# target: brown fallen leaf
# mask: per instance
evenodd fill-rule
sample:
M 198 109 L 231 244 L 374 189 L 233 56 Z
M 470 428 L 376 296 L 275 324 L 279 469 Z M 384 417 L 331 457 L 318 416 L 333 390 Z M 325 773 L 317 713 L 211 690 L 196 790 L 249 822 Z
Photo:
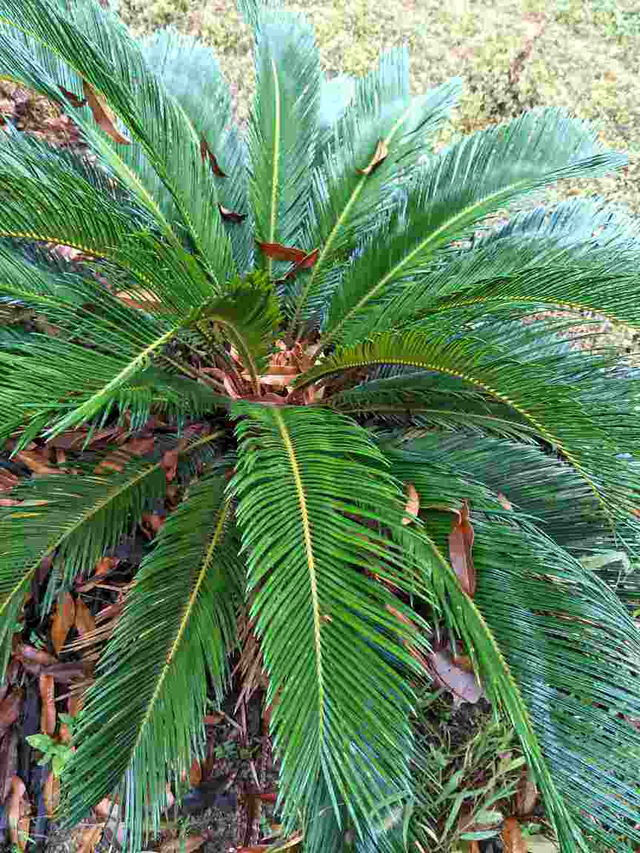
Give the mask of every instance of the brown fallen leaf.
M 477 681 L 475 674 L 455 665 L 449 650 L 444 649 L 432 652 L 428 657 L 429 663 L 435 679 L 440 685 L 450 691 L 459 704 L 463 702 L 474 704 L 484 695 L 484 691 Z
M 515 805 L 517 815 L 523 817 L 531 814 L 536 804 L 538 797 L 538 791 L 530 771 L 525 764 L 521 769 L 521 773 L 516 792 Z
M 13 776 L 17 773 L 18 761 L 18 744 L 19 738 L 17 730 L 13 728 L 4 736 L 0 745 L 0 802 L 4 803 L 11 791 L 11 781 Z
M 87 99 L 82 99 L 59 84 L 59 88 L 63 95 L 64 95 L 74 108 L 78 108 L 82 107 L 87 104 Z
M 93 853 L 101 838 L 104 828 L 104 824 L 98 824 L 93 826 L 87 827 L 80 830 L 79 834 L 76 838 L 76 847 L 77 853 Z
M 76 599 L 75 614 L 75 626 L 78 633 L 81 637 L 95 630 L 96 625 L 95 620 L 89 609 L 82 600 L 81 598 Z
M 60 473 L 59 469 L 51 467 L 48 463 L 48 459 L 45 454 L 34 450 L 24 450 L 16 452 L 14 458 L 26 465 L 32 473 L 37 475 L 56 474 Z
M 200 761 L 194 760 L 191 766 L 189 774 L 189 780 L 191 788 L 197 787 L 201 784 L 202 778 L 202 767 Z
M 222 178 L 227 177 L 220 167 L 215 156 L 211 151 L 204 135 L 201 136 L 200 147 L 201 155 L 203 162 L 207 159 L 215 175 Z
M 53 772 L 49 772 L 45 784 L 43 794 L 47 815 L 50 819 L 54 817 L 59 806 L 60 798 L 60 783 L 59 778 Z
M 0 733 L 4 733 L 8 729 L 18 720 L 22 708 L 24 696 L 22 689 L 18 688 L 10 693 L 0 704 Z
M 372 159 L 366 167 L 362 169 L 357 169 L 358 174 L 368 175 L 372 174 L 384 161 L 388 155 L 388 148 L 384 140 L 380 139 L 378 143 Z
M 31 662 L 45 666 L 57 663 L 57 658 L 46 651 L 27 644 L 21 644 L 16 649 L 15 653 L 18 659 L 22 662 Z
M 39 686 L 41 701 L 41 716 L 40 729 L 42 733 L 52 736 L 55 732 L 56 727 L 55 684 L 53 676 L 46 674 L 41 674 L 39 678 Z
M 204 836 L 200 835 L 195 835 L 184 838 L 180 838 L 165 842 L 159 849 L 159 853 L 191 853 L 201 847 L 205 840 Z
M 263 254 L 272 259 L 276 260 L 293 262 L 298 265 L 307 258 L 307 253 L 302 249 L 294 247 L 288 247 L 278 243 L 258 242 L 258 245 Z
M 497 498 L 500 503 L 504 509 L 508 510 L 512 510 L 512 504 L 503 493 L 498 493 Z
M 469 511 L 468 502 L 464 499 L 462 508 L 452 521 L 451 531 L 449 537 L 449 548 L 451 564 L 460 581 L 461 587 L 468 596 L 472 598 L 475 592 L 476 582 L 472 551 L 474 536 L 474 531 L 469 519 Z
M 405 508 L 405 515 L 402 520 L 402 525 L 408 525 L 418 516 L 420 508 L 420 500 L 419 495 L 413 483 L 405 483 L 405 491 L 407 498 L 407 502 Z
M 75 601 L 69 592 L 66 592 L 61 600 L 57 605 L 54 614 L 51 629 L 51 639 L 55 652 L 59 656 L 68 634 L 75 622 Z
M 305 255 L 298 261 L 296 261 L 292 267 L 277 283 L 282 283 L 294 278 L 300 270 L 309 269 L 314 266 L 317 261 L 319 254 L 319 249 L 316 249 Z
M 501 837 L 505 853 L 527 853 L 527 846 L 524 839 L 518 822 L 516 818 L 512 816 L 505 820 L 501 832 Z
M 95 121 L 117 144 L 130 145 L 131 141 L 120 133 L 116 126 L 114 117 L 102 99 L 86 81 L 83 81 L 83 92 L 87 102 L 92 112 Z
M 227 209 L 223 205 L 219 204 L 219 209 L 223 220 L 232 222 L 238 224 L 243 222 L 247 218 L 247 214 L 241 214 L 237 212 Z
M 30 804 L 26 793 L 26 789 L 22 780 L 17 776 L 13 776 L 11 782 L 11 792 L 8 803 L 7 812 L 10 839 L 12 844 L 20 851 L 24 851 L 29 833 L 30 821 L 29 813 L 30 811 Z

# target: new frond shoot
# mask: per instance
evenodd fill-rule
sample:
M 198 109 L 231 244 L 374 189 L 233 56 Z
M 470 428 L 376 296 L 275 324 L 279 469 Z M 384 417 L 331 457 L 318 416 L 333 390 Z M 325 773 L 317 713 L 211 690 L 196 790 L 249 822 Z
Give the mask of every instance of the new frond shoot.
M 61 778 L 60 819 L 73 826 L 106 798 L 117 807 L 124 847 L 139 852 L 158 829 L 169 803 L 181 798 L 206 745 L 204 718 L 229 691 L 259 696 L 279 771 L 277 811 L 284 841 L 309 851 L 442 849 L 441 839 L 461 835 L 450 815 L 444 834 L 431 800 L 448 804 L 456 785 L 430 773 L 421 719 L 424 688 L 452 693 L 455 703 L 488 701 L 499 731 L 513 732 L 563 853 L 631 850 L 639 846 L 640 638 L 634 611 L 635 569 L 640 542 L 638 368 L 603 330 L 612 324 L 640 328 L 640 222 L 626 211 L 592 197 L 545 205 L 544 188 L 567 178 L 599 176 L 625 166 L 626 155 L 605 148 L 588 122 L 550 105 L 437 150 L 437 132 L 460 97 L 460 79 L 412 97 L 407 50 L 390 50 L 363 79 L 324 79 L 312 29 L 302 16 L 277 3 L 242 0 L 241 11 L 253 29 L 257 85 L 247 130 L 232 128 L 232 98 L 210 48 L 167 29 L 140 43 L 96 0 L 0 0 L 0 74 L 64 108 L 77 131 L 78 150 L 64 150 L 9 126 L 0 149 L 0 662 L 12 679 L 44 677 L 51 703 L 32 742 Z M 483 787 L 479 815 L 490 814 L 494 836 L 507 815 Z M 56 727 L 55 702 L 70 694 L 65 740 Z

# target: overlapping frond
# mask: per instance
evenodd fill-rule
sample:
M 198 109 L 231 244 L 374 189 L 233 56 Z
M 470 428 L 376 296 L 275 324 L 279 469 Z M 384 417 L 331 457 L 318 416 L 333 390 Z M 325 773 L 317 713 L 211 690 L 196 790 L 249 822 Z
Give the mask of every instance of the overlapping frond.
M 247 559 L 249 589 L 255 591 L 252 612 L 270 679 L 268 702 L 279 696 L 271 719 L 275 747 L 282 761 L 280 800 L 286 825 L 292 826 L 300 812 L 311 817 L 304 843 L 312 850 L 320 849 L 323 832 L 313 830 L 318 797 L 327 796 L 336 822 L 345 831 L 344 814 L 359 833 L 371 828 L 372 815 L 381 797 L 410 792 L 411 734 L 407 716 L 413 699 L 405 675 L 417 665 L 401 641 L 418 641 L 412 629 L 390 613 L 387 604 L 404 613 L 404 606 L 386 587 L 361 571 L 374 569 L 405 590 L 414 584 L 410 571 L 403 572 L 403 551 L 379 528 L 401 529 L 403 498 L 398 484 L 386 474 L 382 457 L 363 430 L 347 418 L 324 410 L 254 407 L 245 404 L 236 411 L 245 417 L 238 422 L 239 454 L 233 489 L 238 498 L 237 518 Z
M 423 517 L 436 560 L 430 570 L 438 575 L 451 602 L 450 612 L 480 663 L 489 694 L 509 713 L 544 795 L 547 812 L 553 816 L 562 850 L 597 849 L 627 850 L 629 841 L 636 838 L 635 819 L 640 802 L 635 775 L 640 739 L 630 720 L 637 716 L 640 700 L 635 681 L 640 649 L 636 627 L 616 597 L 594 573 L 585 569 L 549 538 L 525 514 L 503 508 L 497 493 L 473 479 L 472 448 L 457 454 L 458 440 L 444 458 L 438 442 L 427 439 L 384 447 L 397 477 L 412 477 L 425 508 L 438 501 L 456 507 L 466 498 L 474 511 L 474 559 L 477 587 L 474 601 L 463 592 L 444 554 L 451 521 L 449 514 L 426 509 Z M 585 521 L 589 518 L 588 503 L 573 483 L 577 516 L 582 503 Z M 543 470 L 539 464 L 536 468 L 542 489 Z M 566 475 L 555 463 L 561 479 Z M 514 458 L 507 447 L 506 459 Z
M 572 118 L 562 109 L 533 110 L 508 123 L 482 130 L 453 144 L 435 157 L 407 185 L 408 197 L 401 223 L 394 219 L 386 232 L 369 241 L 365 250 L 353 261 L 332 298 L 323 341 L 336 340 L 353 342 L 367 335 L 368 323 L 361 316 L 373 304 L 386 296 L 392 287 L 407 286 L 433 264 L 435 254 L 453 240 L 464 238 L 472 225 L 516 199 L 564 178 L 596 176 L 624 166 L 627 160 L 625 155 L 605 148 L 597 140 L 596 132 L 588 123 Z
M 500 312 L 501 317 L 514 320 L 548 311 L 560 310 L 580 316 L 581 312 L 591 311 L 614 322 L 636 326 L 640 321 L 638 308 L 640 249 L 640 224 L 624 210 L 605 205 L 602 199 L 574 199 L 559 204 L 551 213 L 541 207 L 529 212 L 517 214 L 506 224 L 476 241 L 473 246 L 456 258 L 436 266 L 405 286 L 363 319 L 363 327 L 370 333 L 404 326 L 434 314 L 449 314 L 460 322 L 471 321 L 483 311 Z
M 246 145 L 233 123 L 232 105 L 229 91 L 212 50 L 193 38 L 171 29 L 159 31 L 142 42 L 141 49 L 149 66 L 184 110 L 199 137 L 205 139 L 208 148 L 225 177 L 216 182 L 218 200 L 223 207 L 247 218 L 241 223 L 229 223 L 227 229 L 232 245 L 237 269 L 240 274 L 247 272 L 253 259 L 254 247 L 249 205 Z
M 200 141 L 184 110 L 149 69 L 140 49 L 117 18 L 93 2 L 79 2 L 68 15 L 50 0 L 4 0 L 0 7 L 0 22 L 22 35 L 5 41 L 0 60 L 0 65 L 7 76 L 21 81 L 72 109 L 77 122 L 103 160 L 154 216 L 163 234 L 176 246 L 185 239 L 191 244 L 211 275 L 222 285 L 233 269 L 230 245 L 219 214 L 216 187 L 206 159 L 201 156 Z M 60 84 L 80 98 L 85 84 L 102 97 L 132 136 L 131 145 L 121 144 L 98 127 L 88 106 L 77 109 L 60 89 Z
M 299 322 L 324 309 L 326 300 L 336 284 L 336 262 L 344 262 L 354 248 L 383 222 L 384 214 L 397 205 L 398 172 L 409 173 L 426 153 L 431 153 L 427 144 L 434 131 L 448 116 L 460 96 L 461 84 L 457 78 L 419 97 L 412 98 L 409 93 L 408 54 L 404 48 L 390 51 L 382 56 L 377 69 L 355 83 L 355 94 L 344 116 L 338 123 L 320 164 L 313 170 L 311 242 L 320 248 L 318 259 L 300 290 L 292 323 L 294 331 Z M 381 142 L 387 156 L 366 173 Z
M 301 243 L 301 225 L 307 213 L 311 169 L 317 140 L 320 85 L 321 80 L 318 53 L 312 29 L 301 17 L 272 6 L 261 7 L 256 20 L 255 40 L 256 93 L 251 113 L 248 144 L 250 159 L 250 195 L 255 223 L 255 237 L 259 242 L 292 246 Z M 274 260 L 262 253 L 257 260 L 274 279 Z
M 545 335 L 518 324 L 487 323 L 467 333 L 443 333 L 441 328 L 397 335 L 381 334 L 357 346 L 337 351 L 301 377 L 297 387 L 354 368 L 371 367 L 382 364 L 407 366 L 456 378 L 500 404 L 512 408 L 520 419 L 525 419 L 542 439 L 554 448 L 581 473 L 598 499 L 614 514 L 632 509 L 632 475 L 626 461 L 617 458 L 621 446 L 629 453 L 637 452 L 637 432 L 635 426 L 635 407 L 640 386 L 634 372 L 625 377 L 608 358 L 570 349 L 554 335 Z
M 205 739 L 202 718 L 206 712 L 208 679 L 221 700 L 227 677 L 227 656 L 235 641 L 237 602 L 243 583 L 243 569 L 234 535 L 230 500 L 225 494 L 226 479 L 219 475 L 205 477 L 190 488 L 186 501 L 169 516 L 153 550 L 143 561 L 115 629 L 96 670 L 96 680 L 86 695 L 78 736 L 79 746 L 63 775 L 64 820 L 73 826 L 94 804 L 117 788 L 128 835 L 126 843 L 132 849 L 141 849 L 145 830 L 157 832 L 169 782 L 179 794 L 184 789 L 192 759 L 202 756 Z

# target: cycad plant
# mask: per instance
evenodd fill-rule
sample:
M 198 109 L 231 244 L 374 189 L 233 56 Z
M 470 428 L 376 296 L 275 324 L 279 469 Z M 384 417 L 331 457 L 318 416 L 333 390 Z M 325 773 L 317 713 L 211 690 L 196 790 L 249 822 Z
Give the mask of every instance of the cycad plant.
M 241 7 L 255 34 L 256 91 L 246 134 L 233 128 L 230 96 L 209 48 L 169 31 L 137 44 L 113 15 L 91 0 L 0 0 L 0 74 L 60 103 L 76 121 L 86 147 L 66 152 L 7 129 L 0 148 L 0 296 L 4 320 L 0 342 L 0 439 L 14 452 L 68 438 L 65 463 L 14 488 L 0 515 L 0 634 L 5 665 L 26 593 L 45 558 L 54 562 L 42 619 L 57 595 L 74 587 L 166 494 L 168 460 L 179 474 L 179 502 L 141 563 L 115 628 L 102 651 L 79 718 L 74 754 L 63 775 L 63 818 L 71 824 L 116 790 L 133 851 L 158 824 L 168 781 L 179 794 L 204 741 L 202 722 L 209 690 L 221 697 L 229 683 L 228 660 L 238 645 L 236 625 L 246 607 L 263 656 L 273 741 L 280 764 L 279 806 L 286 831 L 303 830 L 305 850 L 426 849 L 430 836 L 418 819 L 413 781 L 422 758 L 412 746 L 416 693 L 421 680 L 437 677 L 444 644 L 463 643 L 496 713 L 511 719 L 563 850 L 631 850 L 639 841 L 640 635 L 612 580 L 582 566 L 580 556 L 613 550 L 632 552 L 638 541 L 636 489 L 640 387 L 633 368 L 607 340 L 586 349 L 571 331 L 589 315 L 632 327 L 640 324 L 640 226 L 626 213 L 591 198 L 520 211 L 490 229 L 492 215 L 560 179 L 597 176 L 625 165 L 626 157 L 602 147 L 593 128 L 558 109 L 541 109 L 434 150 L 434 134 L 460 96 L 458 79 L 411 98 L 406 50 L 393 50 L 363 79 L 323 78 L 312 31 L 304 19 L 276 5 Z M 96 452 L 94 439 L 115 426 L 133 436 L 154 416 L 166 427 L 152 454 Z M 73 263 L 60 257 L 59 246 L 74 250 Z

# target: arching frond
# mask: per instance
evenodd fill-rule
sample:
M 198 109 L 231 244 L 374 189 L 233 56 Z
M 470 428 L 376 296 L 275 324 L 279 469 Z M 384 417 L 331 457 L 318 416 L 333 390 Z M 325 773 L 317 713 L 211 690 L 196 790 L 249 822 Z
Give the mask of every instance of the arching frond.
M 301 289 L 292 323 L 292 330 L 302 320 L 319 310 L 331 292 L 334 275 L 332 268 L 338 260 L 344 260 L 372 229 L 382 223 L 381 215 L 396 204 L 397 181 L 394 177 L 400 169 L 406 174 L 428 150 L 427 143 L 432 134 L 447 117 L 460 96 L 461 82 L 455 79 L 415 99 L 409 95 L 408 54 L 406 48 L 384 53 L 377 69 L 356 82 L 353 100 L 337 126 L 320 165 L 314 169 L 312 194 L 313 216 L 311 231 L 313 245 L 321 247 L 318 259 Z M 381 141 L 386 152 L 384 160 L 370 171 L 366 172 Z
M 89 106 L 76 110 L 75 118 L 105 162 L 155 216 L 163 233 L 177 246 L 186 235 L 209 272 L 222 284 L 233 270 L 230 247 L 219 213 L 214 179 L 201 155 L 200 142 L 183 109 L 149 70 L 139 47 L 116 18 L 95 3 L 83 1 L 68 15 L 48 0 L 4 0 L 0 5 L 0 22 L 21 33 L 25 40 L 16 39 L 3 54 L 1 64 L 9 77 L 20 80 L 30 78 L 37 90 L 73 109 L 71 102 L 60 90 L 60 85 L 67 87 L 61 77 L 70 82 L 70 91 L 79 98 L 85 83 L 102 97 L 132 135 L 132 145 L 119 144 L 96 126 Z M 65 72 L 58 71 L 61 62 Z
M 72 826 L 101 799 L 118 789 L 120 807 L 127 829 L 127 846 L 140 850 L 145 832 L 157 832 L 166 794 L 166 785 L 169 781 L 178 793 L 185 790 L 192 760 L 203 755 L 205 739 L 202 718 L 206 712 L 208 678 L 221 700 L 227 679 L 226 658 L 235 641 L 237 600 L 243 581 L 242 566 L 234 539 L 230 502 L 223 492 L 227 481 L 221 476 L 208 476 L 190 488 L 186 501 L 168 517 L 152 552 L 144 558 L 115 629 L 96 670 L 96 680 L 86 695 L 78 733 L 79 745 L 63 775 L 64 821 Z
M 322 790 L 326 790 L 336 823 L 345 831 L 344 810 L 359 833 L 369 829 L 379 797 L 410 790 L 409 765 L 411 738 L 408 715 L 412 700 L 410 688 L 397 667 L 416 668 L 401 640 L 418 641 L 412 630 L 387 609 L 387 604 L 404 613 L 403 604 L 383 585 L 358 570 L 373 566 L 402 589 L 412 585 L 410 570 L 403 578 L 403 550 L 377 530 L 379 525 L 401 531 L 403 499 L 399 484 L 387 476 L 381 456 L 362 429 L 345 417 L 323 410 L 243 406 L 237 407 L 239 451 L 233 489 L 238 498 L 237 518 L 247 559 L 249 589 L 255 593 L 252 611 L 270 680 L 267 702 L 279 696 L 272 717 L 273 743 L 281 759 L 280 800 L 286 826 L 294 825 L 299 812 L 312 815 Z M 311 823 L 304 843 L 319 851 L 323 833 Z
M 236 265 L 240 275 L 248 271 L 254 254 L 251 213 L 249 207 L 246 145 L 232 121 L 232 105 L 229 91 L 212 50 L 193 38 L 179 33 L 171 28 L 157 32 L 142 42 L 142 52 L 148 64 L 184 110 L 199 137 L 204 138 L 225 178 L 216 182 L 218 201 L 224 208 L 247 217 L 242 223 L 230 223 L 227 229 L 233 248 Z
M 471 226 L 514 200 L 564 178 L 595 176 L 625 166 L 626 156 L 605 148 L 597 140 L 595 131 L 588 123 L 572 118 L 563 110 L 545 109 L 526 113 L 511 122 L 480 131 L 455 143 L 432 159 L 407 185 L 408 196 L 401 227 L 391 227 L 382 240 L 379 234 L 352 263 L 332 299 L 323 344 L 333 340 L 356 341 L 360 332 L 357 319 L 373 302 L 383 298 L 393 285 L 410 282 L 431 264 L 437 251 L 454 240 L 464 238 Z
M 476 241 L 471 249 L 419 276 L 417 280 L 398 286 L 397 293 L 361 318 L 361 329 L 367 333 L 402 327 L 433 314 L 450 314 L 461 322 L 471 321 L 483 311 L 500 312 L 502 317 L 515 320 L 544 312 L 561 310 L 580 316 L 581 312 L 591 311 L 614 322 L 637 326 L 640 322 L 637 296 L 640 291 L 640 227 L 637 221 L 624 211 L 605 205 L 601 199 L 591 200 L 575 198 L 559 204 L 550 214 L 543 208 L 515 215 L 507 224 Z
M 640 386 L 633 374 L 628 378 L 618 374 L 606 358 L 568 349 L 553 336 L 544 337 L 516 324 L 486 324 L 467 334 L 444 334 L 440 331 L 423 331 L 401 335 L 383 334 L 355 347 L 346 348 L 327 358 L 301 377 L 297 384 L 299 388 L 332 374 L 358 368 L 383 364 L 408 366 L 456 378 L 502 405 L 512 408 L 520 419 L 524 418 L 542 439 L 554 447 L 579 471 L 595 494 L 614 514 L 631 508 L 631 476 L 623 474 L 626 463 L 617 458 L 622 441 L 628 441 L 628 453 L 637 452 L 634 422 L 634 408 Z
M 307 212 L 311 167 L 314 159 L 317 136 L 320 81 L 319 58 L 312 29 L 301 17 L 275 7 L 262 6 L 257 16 L 255 34 L 256 93 L 251 113 L 248 145 L 250 158 L 250 194 L 255 220 L 255 238 L 260 242 L 295 246 L 300 243 L 301 223 Z M 261 253 L 256 261 L 274 278 L 274 260 Z

